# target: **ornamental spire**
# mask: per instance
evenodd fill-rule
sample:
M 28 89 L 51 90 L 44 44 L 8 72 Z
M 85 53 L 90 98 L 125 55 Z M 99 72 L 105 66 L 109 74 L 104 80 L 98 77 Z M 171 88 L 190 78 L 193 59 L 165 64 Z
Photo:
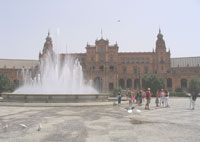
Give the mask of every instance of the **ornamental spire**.
M 161 30 L 159 27 L 159 32 L 157 36 L 156 47 L 156 51 L 158 51 L 158 49 L 165 49 L 166 50 L 165 42 L 163 38 L 163 36 L 161 32 Z

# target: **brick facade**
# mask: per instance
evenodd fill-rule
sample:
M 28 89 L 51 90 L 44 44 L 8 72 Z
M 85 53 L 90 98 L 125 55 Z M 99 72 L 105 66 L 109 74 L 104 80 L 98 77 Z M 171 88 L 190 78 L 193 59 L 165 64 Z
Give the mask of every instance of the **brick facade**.
M 112 91 L 116 87 L 120 86 L 124 89 L 129 88 L 133 88 L 137 89 L 142 88 L 142 77 L 145 75 L 150 75 L 155 74 L 164 79 L 165 81 L 166 88 L 173 91 L 177 88 L 188 88 L 189 82 L 192 78 L 200 78 L 200 68 L 199 64 L 191 67 L 189 64 L 187 66 L 181 67 L 177 66 L 177 67 L 172 66 L 171 63 L 170 51 L 166 51 L 166 45 L 160 30 L 157 37 L 156 45 L 152 52 L 128 52 L 124 53 L 118 51 L 120 47 L 116 44 L 110 46 L 109 41 L 102 38 L 95 41 L 95 45 L 91 45 L 87 44 L 85 48 L 86 48 L 86 53 L 72 54 L 60 54 L 62 60 L 68 56 L 73 56 L 74 58 L 78 58 L 82 66 L 86 81 L 93 80 L 95 87 L 100 91 Z M 54 55 L 52 40 L 50 37 L 49 32 L 43 48 L 43 52 L 39 54 L 39 62 L 44 58 L 48 50 Z M 10 73 L 13 75 L 8 75 L 11 81 L 18 80 L 16 73 Z M 12 69 L 7 72 L 15 72 L 18 70 Z M 5 69 L 0 69 L 0 74 L 3 70 Z

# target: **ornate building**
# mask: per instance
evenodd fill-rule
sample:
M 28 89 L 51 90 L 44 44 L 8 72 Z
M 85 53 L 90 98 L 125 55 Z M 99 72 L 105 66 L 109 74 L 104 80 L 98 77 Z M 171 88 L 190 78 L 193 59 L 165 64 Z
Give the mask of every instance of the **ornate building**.
M 200 78 L 200 57 L 173 58 L 170 57 L 170 51 L 166 51 L 166 46 L 160 29 L 156 39 L 155 49 L 151 52 L 128 52 L 124 53 L 118 51 L 119 47 L 117 44 L 111 45 L 110 46 L 109 41 L 102 38 L 95 41 L 95 45 L 91 45 L 87 44 L 85 48 L 86 48 L 86 53 L 72 54 L 60 54 L 62 60 L 69 55 L 79 59 L 81 63 L 83 69 L 84 75 L 86 80 L 94 80 L 94 86 L 100 91 L 112 91 L 114 88 L 119 86 L 124 89 L 129 88 L 133 88 L 137 89 L 142 88 L 142 77 L 145 75 L 150 75 L 155 74 L 165 80 L 165 87 L 169 90 L 173 90 L 173 91 L 177 88 L 188 88 L 188 82 L 193 78 Z M 39 62 L 46 56 L 48 50 L 53 57 L 54 54 L 52 40 L 49 33 L 48 34 L 43 49 L 42 53 L 39 54 Z M 34 65 L 32 65 L 32 60 L 28 63 L 37 68 L 38 61 L 34 61 Z M 7 75 L 12 81 L 17 80 L 17 74 L 15 77 Z M 0 67 L 0 74 L 5 68 Z M 0 59 L 0 65 L 3 66 L 3 65 Z M 12 65 L 15 66 L 15 60 Z

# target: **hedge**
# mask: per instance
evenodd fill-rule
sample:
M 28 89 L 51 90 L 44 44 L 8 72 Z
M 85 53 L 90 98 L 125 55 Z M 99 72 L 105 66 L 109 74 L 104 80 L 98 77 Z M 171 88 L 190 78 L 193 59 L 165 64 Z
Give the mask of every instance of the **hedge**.
M 170 96 L 181 97 L 190 97 L 184 92 L 170 92 Z

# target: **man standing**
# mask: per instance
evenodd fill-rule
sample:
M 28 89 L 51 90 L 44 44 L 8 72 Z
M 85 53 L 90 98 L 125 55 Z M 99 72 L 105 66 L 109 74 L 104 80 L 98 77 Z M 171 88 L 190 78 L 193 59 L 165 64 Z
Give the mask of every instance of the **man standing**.
M 195 102 L 197 98 L 197 93 L 196 95 L 195 91 L 192 91 L 190 101 L 190 109 L 194 110 L 195 108 Z
M 121 103 L 121 93 L 122 92 L 118 91 L 118 105 L 122 104 Z
M 150 106 L 151 95 L 150 88 L 148 88 L 148 91 L 146 93 L 146 101 L 147 101 L 145 106 L 146 107 L 144 108 L 149 110 L 150 109 L 149 104 Z

